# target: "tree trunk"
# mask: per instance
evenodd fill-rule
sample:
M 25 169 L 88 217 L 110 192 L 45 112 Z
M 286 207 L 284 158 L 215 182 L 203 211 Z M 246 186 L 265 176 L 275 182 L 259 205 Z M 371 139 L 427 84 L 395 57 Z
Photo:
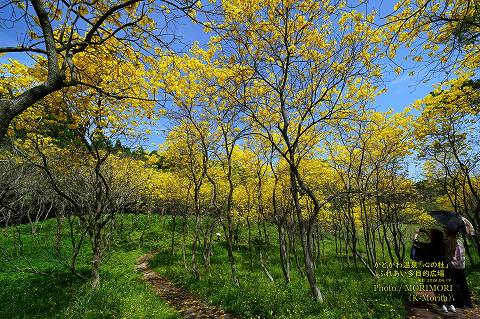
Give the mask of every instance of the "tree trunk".
M 319 302 L 323 302 L 323 298 L 321 293 L 317 285 L 314 270 L 314 266 L 312 258 L 312 253 L 311 241 L 308 237 L 310 235 L 305 226 L 305 222 L 303 218 L 302 213 L 301 207 L 298 195 L 299 195 L 296 177 L 291 169 L 290 175 L 290 179 L 291 189 L 293 200 L 298 222 L 300 227 L 301 242 L 302 244 L 305 267 L 306 274 L 313 298 Z
M 215 226 L 214 220 L 211 220 L 208 227 L 205 231 L 204 238 L 204 251 L 203 255 L 204 259 L 204 264 L 207 269 L 208 273 L 210 271 L 210 267 L 211 257 L 213 254 L 212 246 L 213 238 L 213 234 Z
M 187 218 L 187 213 L 185 213 L 184 217 L 183 215 L 182 226 L 182 261 L 185 269 L 187 269 L 186 256 L 186 235 L 188 231 Z
M 233 202 L 233 198 L 234 186 L 232 178 L 232 171 L 231 152 L 228 155 L 228 172 L 227 177 L 229 185 L 226 214 L 227 224 L 223 222 L 223 226 L 225 235 L 227 242 L 227 246 L 228 256 L 231 268 L 232 279 L 235 286 L 239 286 L 239 281 L 237 276 L 237 272 L 235 260 L 233 253 L 232 241 L 233 233 L 233 225 L 231 215 L 231 211 Z
M 192 245 L 192 257 L 191 255 L 192 270 L 197 281 L 200 277 L 196 260 L 196 252 L 197 248 L 198 236 L 199 218 L 200 220 L 199 214 L 197 214 L 196 219 L 194 234 L 194 237 Z
M 284 275 L 285 281 L 287 285 L 290 283 L 290 270 L 286 246 L 285 233 L 284 226 L 279 223 L 278 222 L 277 227 L 278 227 L 279 239 L 280 258 L 282 271 Z
M 269 272 L 264 263 L 261 248 L 259 251 L 259 256 L 260 264 L 264 272 L 267 276 L 270 281 L 271 282 L 275 281 L 274 280 L 272 276 Z
M 171 243 L 171 252 L 172 258 L 174 255 L 175 238 L 176 222 L 176 214 L 172 215 L 172 220 L 173 226 L 172 226 Z
M 98 222 L 95 228 L 94 233 L 92 240 L 93 257 L 92 262 L 92 289 L 98 289 L 100 284 L 100 268 L 102 255 L 102 251 L 103 247 L 102 248 L 101 228 Z
M 308 240 L 306 231 L 303 228 L 302 235 L 302 246 L 304 255 L 305 267 L 307 277 L 310 287 L 312 295 L 315 300 L 319 302 L 323 302 L 323 298 L 321 293 L 317 285 L 314 270 L 314 264 L 312 259 L 311 248 L 310 243 L 312 242 Z M 304 227 L 303 225 L 300 227 Z
M 223 227 L 226 239 L 228 256 L 229 261 L 231 270 L 232 280 L 235 286 L 239 286 L 239 281 L 237 276 L 237 272 L 236 265 L 233 253 L 232 240 L 231 231 L 229 232 L 230 231 L 226 228 L 230 227 L 224 224 L 226 223 L 223 223 Z
M 248 231 L 248 240 L 249 256 L 250 266 L 250 270 L 253 270 L 253 260 L 252 251 L 251 234 L 251 226 L 248 214 L 246 220 L 247 223 Z
M 304 273 L 302 268 L 304 268 L 300 265 L 300 261 L 297 253 L 296 246 L 295 229 L 291 229 L 288 233 L 289 239 L 289 246 L 290 250 L 294 257 L 295 262 L 295 266 L 296 265 L 300 275 L 303 278 L 305 278 L 305 273 Z

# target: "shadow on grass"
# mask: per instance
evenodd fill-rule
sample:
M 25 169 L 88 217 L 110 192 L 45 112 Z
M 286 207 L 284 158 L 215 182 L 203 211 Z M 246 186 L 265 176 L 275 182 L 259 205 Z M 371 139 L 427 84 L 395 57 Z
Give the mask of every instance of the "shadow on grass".
M 154 268 L 162 265 L 166 265 L 171 264 L 178 261 L 176 256 L 172 256 L 171 251 L 164 251 L 166 250 L 158 252 L 150 261 L 149 264 L 151 268 Z
M 0 276 L 0 284 L 2 288 L 0 291 L 0 318 L 110 318 L 118 316 L 120 312 L 117 301 L 112 297 L 112 293 L 102 288 L 92 291 L 89 281 L 84 279 L 79 278 L 67 273 L 55 273 L 50 276 L 42 276 L 34 274 L 24 273 L 5 273 Z M 87 277 L 89 272 L 82 273 Z
M 41 276 L 33 274 L 23 273 L 5 273 L 0 276 L 0 283 L 2 287 L 0 291 L 0 318 L 39 318 L 54 317 L 70 304 L 75 295 L 77 290 L 84 285 L 85 280 L 79 278 L 68 274 L 55 274 L 55 276 Z

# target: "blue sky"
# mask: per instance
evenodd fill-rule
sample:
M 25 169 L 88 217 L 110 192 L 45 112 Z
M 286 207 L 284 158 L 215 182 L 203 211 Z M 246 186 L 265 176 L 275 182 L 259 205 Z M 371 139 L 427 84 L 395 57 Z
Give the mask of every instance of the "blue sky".
M 385 75 L 385 85 L 388 91 L 380 96 L 373 102 L 371 106 L 380 111 L 385 111 L 392 108 L 395 112 L 399 112 L 416 100 L 422 98 L 432 90 L 432 84 L 439 82 L 442 79 L 434 78 L 425 84 L 420 81 L 421 74 L 413 77 L 406 74 L 397 75 Z M 175 49 L 179 51 L 187 51 L 193 41 L 197 41 L 202 45 L 206 45 L 210 36 L 204 33 L 203 29 L 200 25 L 191 23 L 189 19 L 181 19 L 174 22 L 170 27 L 171 31 L 179 36 L 180 41 L 176 44 Z M 0 29 L 0 46 L 12 46 L 16 45 L 18 40 L 24 37 L 25 30 L 20 24 L 12 29 Z M 356 10 L 365 10 L 369 12 L 375 9 L 380 17 L 384 16 L 391 11 L 396 1 L 390 0 L 370 1 L 368 7 L 360 7 Z M 160 133 L 168 126 L 168 121 L 162 120 L 158 123 L 158 128 L 153 130 L 153 135 L 147 138 L 143 144 L 145 148 L 152 149 L 156 148 L 151 143 L 161 143 L 164 139 L 164 133 Z M 28 63 L 29 57 L 23 54 L 8 54 L 0 58 L 0 63 L 6 62 L 7 58 L 14 58 L 20 60 L 21 62 Z M 396 62 L 407 68 L 413 67 L 413 63 L 402 60 L 402 57 L 409 53 L 405 50 L 400 50 L 397 61 Z
M 401 75 L 392 77 L 386 80 L 387 93 L 379 97 L 373 105 L 377 110 L 385 110 L 392 108 L 396 111 L 401 111 L 406 106 L 429 93 L 432 89 L 432 84 L 439 82 L 442 79 L 436 78 L 427 83 L 419 83 L 420 81 L 416 76 L 410 77 L 405 74 Z M 203 32 L 203 28 L 200 25 L 191 23 L 189 19 L 178 19 L 170 26 L 172 32 L 179 36 L 180 40 L 175 47 L 178 51 L 186 51 L 194 41 L 198 41 L 201 45 L 205 45 L 208 41 L 209 35 Z M 15 46 L 24 36 L 25 30 L 20 23 L 14 29 L 0 29 L 0 46 Z M 378 16 L 381 17 L 388 13 L 393 8 L 395 1 L 391 0 L 370 1 L 368 7 L 360 7 L 356 10 L 375 10 L 379 12 Z M 0 63 L 6 62 L 8 58 L 15 58 L 21 62 L 28 63 L 29 59 L 27 55 L 23 54 L 8 54 L 0 58 Z M 399 58 L 396 62 L 408 67 L 412 67 L 412 64 L 404 61 Z M 399 56 L 404 56 L 407 51 L 401 50 Z M 5 25 L 0 25 L 0 27 L 5 27 Z
M 372 102 L 371 106 L 379 111 L 386 111 L 392 108 L 394 112 L 400 112 L 417 100 L 422 98 L 433 90 L 432 85 L 441 81 L 442 79 L 435 77 L 425 83 L 421 81 L 424 74 L 420 73 L 413 76 L 409 76 L 406 71 L 401 75 L 391 74 L 386 74 L 384 78 L 384 84 L 387 89 L 387 92 L 379 96 L 376 100 Z M 176 47 L 180 50 L 187 50 L 194 41 L 198 41 L 202 45 L 206 45 L 210 35 L 205 33 L 200 25 L 191 23 L 188 19 L 180 19 L 172 27 L 172 31 L 179 35 L 181 43 Z M 396 1 L 390 0 L 374 0 L 367 7 L 358 8 L 357 10 L 365 10 L 370 11 L 375 9 L 378 13 L 378 17 L 383 17 L 391 11 Z M 405 49 L 399 49 L 395 62 L 407 69 L 415 67 L 414 63 L 404 60 L 404 57 L 410 52 Z M 164 138 L 160 135 L 151 138 L 152 142 L 162 142 Z M 162 125 L 166 125 L 165 121 Z

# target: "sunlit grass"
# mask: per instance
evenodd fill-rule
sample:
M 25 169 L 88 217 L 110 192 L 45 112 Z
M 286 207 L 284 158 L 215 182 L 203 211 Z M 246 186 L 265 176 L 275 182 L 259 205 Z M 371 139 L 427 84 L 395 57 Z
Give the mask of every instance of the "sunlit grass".
M 172 257 L 169 247 L 169 242 L 162 242 L 161 251 L 152 261 L 158 272 L 192 291 L 202 299 L 214 304 L 219 305 L 249 318 L 261 317 L 266 318 L 405 318 L 407 297 L 405 293 L 375 291 L 374 286 L 391 284 L 395 286 L 414 281 L 414 279 L 386 278 L 374 279 L 359 261 L 357 270 L 351 260 L 349 266 L 335 255 L 335 246 L 332 239 L 326 239 L 323 252 L 316 270 L 318 283 L 325 300 L 322 305 L 312 300 L 306 279 L 302 279 L 292 257 L 291 270 L 291 283 L 287 286 L 284 281 L 279 259 L 275 228 L 269 227 L 271 245 L 265 262 L 275 281 L 270 282 L 259 264 L 258 251 L 254 249 L 253 266 L 251 270 L 245 229 L 241 229 L 241 238 L 235 250 L 235 254 L 241 287 L 235 287 L 232 283 L 225 244 L 221 242 L 214 242 L 214 254 L 209 274 L 203 267 L 201 279 L 196 281 L 190 269 L 191 260 L 187 259 L 187 270 L 183 264 L 180 247 L 181 235 L 177 234 L 176 255 Z M 201 249 L 198 253 L 198 263 L 202 264 Z M 192 248 L 188 245 L 187 256 Z M 301 259 L 301 251 L 299 247 L 298 254 Z
M 18 258 L 6 263 L 5 259 L 0 259 L 0 318 L 164 318 L 168 319 L 181 318 L 168 305 L 155 294 L 151 286 L 144 282 L 141 274 L 135 272 L 135 264 L 139 256 L 153 248 L 145 242 L 141 248 L 126 236 L 126 229 L 121 236 L 116 236 L 116 243 L 108 253 L 101 269 L 101 285 L 99 290 L 91 290 L 90 281 L 76 278 L 51 259 L 54 248 L 55 221 L 50 220 L 43 223 L 37 235 L 31 235 L 30 228 L 25 225 L 20 227 L 22 240 L 26 258 Z M 79 269 L 83 275 L 88 276 L 90 259 L 89 242 L 86 241 L 79 259 Z M 25 267 L 29 263 L 38 271 L 45 272 L 50 275 L 42 275 L 18 272 L 12 261 L 16 266 Z M 8 234 L 3 233 L 0 237 L 0 245 L 6 250 L 12 239 L 5 238 Z M 137 217 L 129 216 L 124 219 L 127 223 L 126 227 L 134 227 L 133 222 Z M 68 246 L 68 239 L 65 232 L 63 239 L 65 246 Z M 137 218 L 144 220 L 145 216 Z
M 317 269 L 317 280 L 325 301 L 322 305 L 312 300 L 306 280 L 302 279 L 292 257 L 291 264 L 291 284 L 285 285 L 278 255 L 277 231 L 273 225 L 268 227 L 270 246 L 264 254 L 264 262 L 276 281 L 270 282 L 260 267 L 257 249 L 253 249 L 253 269 L 250 265 L 246 228 L 241 226 L 239 240 L 234 250 L 241 287 L 235 287 L 232 283 L 225 244 L 222 238 L 214 243 L 214 253 L 209 273 L 203 265 L 201 248 L 198 253 L 201 277 L 197 282 L 191 272 L 191 249 L 192 233 L 187 234 L 186 257 L 187 269 L 183 265 L 181 251 L 182 233 L 181 220 L 177 219 L 173 257 L 171 253 L 171 217 L 129 215 L 116 220 L 117 232 L 114 236 L 101 268 L 101 288 L 96 291 L 91 290 L 89 281 L 74 277 L 53 258 L 56 223 L 52 220 L 41 223 L 37 235 L 33 236 L 28 225 L 21 226 L 22 249 L 26 258 L 18 257 L 13 249 L 11 232 L 1 231 L 0 241 L 3 251 L 14 257 L 7 263 L 2 256 L 0 263 L 0 318 L 179 318 L 175 311 L 162 300 L 134 269 L 138 257 L 149 251 L 160 250 L 151 263 L 157 271 L 179 285 L 185 287 L 206 302 L 220 306 L 249 318 L 406 318 L 407 292 L 400 293 L 375 291 L 375 285 L 388 285 L 397 286 L 414 280 L 407 278 L 384 278 L 374 279 L 359 261 L 357 270 L 350 259 L 350 265 L 335 255 L 335 245 L 332 238 L 326 238 Z M 89 276 L 90 254 L 90 243 L 86 241 L 78 261 L 78 271 L 85 276 Z M 468 279 L 476 299 L 480 293 L 480 273 L 476 270 L 467 269 Z M 16 267 L 26 267 L 30 264 L 38 271 L 48 273 L 49 276 L 18 272 Z M 68 238 L 64 232 L 62 254 L 68 254 L 69 248 Z M 189 230 L 193 231 L 193 220 L 189 220 Z M 254 227 L 253 238 L 258 237 L 258 232 Z M 301 260 L 301 250 L 298 246 L 298 253 Z M 223 233 L 219 227 L 215 232 Z M 410 245 L 407 241 L 407 254 Z

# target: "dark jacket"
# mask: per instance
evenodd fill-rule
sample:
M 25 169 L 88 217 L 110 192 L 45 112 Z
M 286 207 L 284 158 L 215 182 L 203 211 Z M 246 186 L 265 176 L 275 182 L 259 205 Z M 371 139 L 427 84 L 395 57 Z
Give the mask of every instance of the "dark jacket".
M 415 242 L 421 250 L 421 260 L 419 261 L 426 262 L 434 262 L 445 261 L 445 245 L 442 240 L 442 242 L 432 242 L 424 243 L 420 242 L 416 239 Z

